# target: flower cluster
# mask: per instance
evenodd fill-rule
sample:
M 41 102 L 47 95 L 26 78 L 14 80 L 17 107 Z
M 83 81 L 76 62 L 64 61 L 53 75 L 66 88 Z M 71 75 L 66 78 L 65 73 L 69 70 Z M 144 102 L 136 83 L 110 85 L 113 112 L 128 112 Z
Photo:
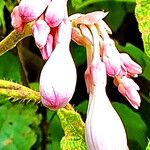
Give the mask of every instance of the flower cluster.
M 105 88 L 106 84 L 106 75 L 114 78 L 114 83 L 118 88 L 119 92 L 124 95 L 134 108 L 138 109 L 140 105 L 141 100 L 138 92 L 139 87 L 130 77 L 136 77 L 142 73 L 142 68 L 136 63 L 132 60 L 128 54 L 124 53 L 120 53 L 117 49 L 113 40 L 108 36 L 111 34 L 111 30 L 107 25 L 102 19 L 108 14 L 100 11 L 98 11 L 84 15 L 85 14 L 76 14 L 69 17 L 72 23 L 72 39 L 78 44 L 86 47 L 87 57 L 87 68 L 85 72 L 85 79 L 89 96 L 89 102 L 86 121 L 86 138 L 87 146 L 89 150 L 128 150 L 126 135 L 123 125 L 118 115 L 112 106 L 106 94 Z
M 76 69 L 72 57 L 70 53 L 69 46 L 71 38 L 71 24 L 68 18 L 67 7 L 67 0 L 51 0 L 53 1 L 47 0 L 32 0 L 32 2 L 28 0 L 22 0 L 19 5 L 14 8 L 11 15 L 12 19 L 12 26 L 19 32 L 23 32 L 24 29 L 27 23 L 33 22 L 32 31 L 35 41 L 36 45 L 40 50 L 43 58 L 46 62 L 42 70 L 40 77 L 40 91 L 42 103 L 47 107 L 53 109 L 58 109 L 66 106 L 69 101 L 72 97 L 75 89 L 76 81 Z
M 119 52 L 116 47 L 114 41 L 108 35 L 112 33 L 110 29 L 107 25 L 102 19 L 108 14 L 100 11 L 96 11 L 85 15 L 81 14 L 77 14 L 70 16 L 70 21 L 71 19 L 73 27 L 72 30 L 72 40 L 73 40 L 78 44 L 86 47 L 87 49 L 87 61 L 88 67 L 91 62 L 93 58 L 93 53 L 94 49 L 98 49 L 98 52 L 99 56 L 105 65 L 106 69 L 107 75 L 114 78 L 114 82 L 117 87 L 119 92 L 124 95 L 134 108 L 138 109 L 140 105 L 141 100 L 139 95 L 137 91 L 139 90 L 139 86 L 130 78 L 139 76 L 137 75 L 142 73 L 142 69 L 141 66 L 136 63 L 132 60 L 128 54 L 124 53 L 119 53 Z
M 59 41 L 58 40 L 58 31 L 60 27 L 60 23 L 65 19 L 68 18 L 67 9 L 67 1 L 65 0 L 60 0 L 62 1 L 56 0 L 51 0 L 53 1 L 47 0 L 32 0 L 32 2 L 29 1 L 31 0 L 21 0 L 21 1 L 18 6 L 15 7 L 11 15 L 12 21 L 12 25 L 18 32 L 22 32 L 24 29 L 27 23 L 31 22 L 35 22 L 33 24 L 32 31 L 37 47 L 40 49 L 43 59 L 46 60 L 49 58 L 56 45 Z

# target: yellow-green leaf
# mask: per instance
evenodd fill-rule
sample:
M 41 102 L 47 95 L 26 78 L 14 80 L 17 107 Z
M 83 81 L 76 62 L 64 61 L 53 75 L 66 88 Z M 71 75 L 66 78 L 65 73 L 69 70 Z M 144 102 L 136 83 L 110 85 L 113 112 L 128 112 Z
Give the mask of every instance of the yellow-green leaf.
M 63 108 L 59 110 L 58 111 L 57 113 L 60 119 L 62 127 L 64 131 L 65 135 L 62 139 L 60 145 L 61 143 L 61 149 L 64 150 L 86 150 L 85 135 L 85 126 L 83 121 L 82 120 L 80 115 L 76 112 L 72 110 L 67 110 Z
M 136 0 L 137 6 L 136 4 L 135 12 L 137 20 L 139 25 L 139 29 L 142 34 L 142 38 L 143 40 L 145 53 L 150 57 L 150 1 L 146 0 Z

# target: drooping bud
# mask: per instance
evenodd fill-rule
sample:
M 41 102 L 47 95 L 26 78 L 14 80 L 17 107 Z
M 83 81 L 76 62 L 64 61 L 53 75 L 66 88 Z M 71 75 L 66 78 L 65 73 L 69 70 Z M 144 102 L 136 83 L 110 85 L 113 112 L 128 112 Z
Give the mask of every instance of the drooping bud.
M 128 77 L 124 76 L 123 77 L 118 79 L 116 78 L 114 79 L 118 81 L 114 81 L 118 84 L 115 84 L 118 86 L 118 90 L 122 95 L 126 97 L 126 98 L 132 106 L 136 109 L 138 109 L 139 105 L 140 107 L 141 100 L 140 96 L 138 92 L 140 89 L 138 85 L 130 78 L 127 78 Z
M 27 0 L 21 0 L 21 2 L 19 4 L 19 14 L 22 19 L 22 21 L 28 23 L 26 22 L 30 22 L 37 19 L 44 11 L 46 9 L 50 2 L 50 0 L 31 0 L 33 1 Z
M 69 50 L 69 45 L 71 38 L 71 27 L 70 22 L 63 22 L 61 27 L 62 31 L 60 31 L 60 32 L 58 40 L 59 42 L 56 46 L 50 57 L 43 68 L 41 73 L 40 80 L 40 93 L 42 97 L 42 101 L 43 105 L 44 105 L 51 109 L 58 109 L 65 106 L 69 102 L 73 95 L 75 89 L 76 81 L 76 68 Z M 60 41 L 62 38 L 63 42 Z
M 67 17 L 67 8 L 66 4 L 67 5 L 65 0 L 52 0 L 47 9 L 45 15 L 45 19 L 49 26 L 51 27 L 55 27 L 59 25 L 65 17 L 66 15 Z
M 123 125 L 117 113 L 112 106 L 106 94 L 105 88 L 106 84 L 106 69 L 104 63 L 100 62 L 96 63 L 98 64 L 93 64 L 90 66 L 89 73 L 89 78 L 85 78 L 87 79 L 91 78 L 93 79 L 89 82 L 93 81 L 93 89 L 90 93 L 89 98 L 89 102 L 87 116 L 86 120 L 85 133 L 87 146 L 88 150 L 127 150 L 127 142 L 125 130 Z
M 137 76 L 137 75 L 142 73 L 142 69 L 141 66 L 136 63 L 131 59 L 129 55 L 125 53 L 121 53 L 120 56 L 122 62 L 127 69 L 127 72 L 129 76 L 134 76 L 132 77 L 136 76 Z

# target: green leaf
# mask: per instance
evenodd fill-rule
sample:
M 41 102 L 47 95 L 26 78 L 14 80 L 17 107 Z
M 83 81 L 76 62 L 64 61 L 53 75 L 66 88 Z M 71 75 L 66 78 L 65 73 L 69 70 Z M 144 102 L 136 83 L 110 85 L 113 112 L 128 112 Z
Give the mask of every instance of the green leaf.
M 61 143 L 61 149 L 64 150 L 86 150 L 86 145 L 84 135 L 85 130 L 85 126 L 82 120 L 80 115 L 76 112 L 71 110 L 67 110 L 63 108 L 59 110 L 58 111 L 57 113 L 60 119 L 63 130 L 64 128 L 65 136 L 62 138 Z
M 48 110 L 47 115 L 48 113 L 48 118 L 47 120 L 49 124 L 48 127 L 49 125 L 49 138 L 50 136 L 49 142 L 47 148 L 48 149 L 57 150 L 61 150 L 60 147 L 60 142 L 62 138 L 64 135 L 64 133 L 60 123 L 60 119 L 58 117 L 56 112 Z
M 140 64 L 143 70 L 143 72 L 141 76 L 142 76 L 146 79 L 150 81 L 150 58 L 141 50 L 133 45 L 129 43 L 127 43 L 125 47 L 118 44 L 117 43 L 117 48 L 118 48 L 120 52 L 125 52 L 129 54 L 138 64 Z
M 0 146 L 0 150 L 29 150 L 36 140 L 36 137 L 35 130 L 39 124 L 41 119 L 41 117 L 40 115 L 36 115 L 37 108 L 38 107 L 32 104 L 25 105 L 21 104 L 14 104 L 16 103 L 10 104 L 12 103 L 8 102 L 4 105 L 0 106 Z
M 29 150 L 37 140 L 37 137 L 40 135 L 39 124 L 41 120 L 41 116 L 39 114 L 35 114 L 38 108 L 39 107 L 30 102 L 28 105 L 21 103 L 10 103 L 8 99 L 4 99 L 4 97 L 0 96 L 0 150 Z M 20 70 L 21 66 L 19 61 L 17 57 L 10 52 L 6 53 L 0 57 L 0 78 L 3 79 L 12 80 L 16 82 L 21 83 L 21 74 Z
M 150 1 L 146 0 L 136 0 L 137 5 L 136 6 L 135 12 L 137 20 L 139 25 L 139 29 L 142 34 L 142 38 L 143 40 L 145 53 L 150 57 L 150 16 L 149 18 L 150 14 Z
M 117 31 L 118 27 L 119 28 L 123 21 L 126 14 L 126 13 L 130 12 L 134 12 L 135 4 L 135 0 L 108 0 L 110 1 L 102 0 L 84 0 L 83 2 L 78 5 L 74 5 L 74 9 L 76 10 L 70 10 L 72 15 L 75 11 L 76 12 L 86 13 L 99 10 L 100 12 L 101 10 L 104 11 L 109 12 L 105 19 L 107 23 L 113 31 Z M 75 0 L 72 0 L 72 4 L 73 2 Z
M 4 54 L 5 55 L 0 56 L 0 77 L 1 79 L 12 80 L 17 82 L 21 82 L 21 77 L 20 68 L 21 66 L 19 61 L 17 57 L 12 54 L 11 52 L 8 52 Z
M 74 59 L 76 65 L 78 66 L 83 64 L 86 63 L 86 49 L 84 47 L 80 46 L 79 46 L 76 44 L 72 42 L 71 45 L 72 49 L 71 47 L 71 52 L 73 56 L 73 60 Z
M 147 137 L 150 133 L 147 125 L 142 118 L 140 114 L 134 111 L 130 108 L 124 104 L 119 103 L 117 102 L 113 102 L 113 105 L 116 110 L 120 116 L 124 124 L 126 131 L 128 139 L 128 141 L 129 149 L 134 150 L 144 150 L 146 146 L 147 142 Z
M 86 114 L 88 105 L 88 101 L 86 100 L 80 103 L 80 104 L 75 107 L 77 111 L 82 112 L 80 113 Z

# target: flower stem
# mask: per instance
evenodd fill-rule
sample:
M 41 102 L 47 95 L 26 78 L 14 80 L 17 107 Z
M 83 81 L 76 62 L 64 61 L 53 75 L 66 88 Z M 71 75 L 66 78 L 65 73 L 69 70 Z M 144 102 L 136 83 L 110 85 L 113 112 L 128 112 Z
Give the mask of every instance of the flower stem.
M 33 22 L 32 22 L 28 24 L 27 24 L 25 29 L 24 32 L 19 32 L 15 30 L 14 30 L 6 37 L 0 42 L 0 56 L 4 54 L 6 52 L 14 48 L 17 44 L 17 43 L 26 37 L 31 35 L 32 34 L 31 30 Z
M 29 101 L 40 102 L 40 98 L 41 100 L 39 92 L 37 92 L 29 88 L 19 84 L 9 81 L 4 80 L 0 80 L 0 95 L 3 95 L 9 97 L 11 99 L 13 99 L 13 101 L 17 101 L 19 100 L 26 101 L 24 100 Z

